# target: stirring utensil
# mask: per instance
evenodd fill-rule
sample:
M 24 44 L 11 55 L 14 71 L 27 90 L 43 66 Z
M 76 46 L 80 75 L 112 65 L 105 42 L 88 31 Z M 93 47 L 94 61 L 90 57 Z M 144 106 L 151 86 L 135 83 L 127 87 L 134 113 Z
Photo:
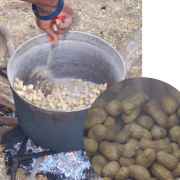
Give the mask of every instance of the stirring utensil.
M 52 72 L 50 68 L 52 64 L 54 51 L 56 47 L 57 46 L 52 44 L 50 47 L 48 54 L 47 60 L 45 65 L 39 66 L 36 67 L 32 72 L 29 77 L 30 81 L 32 81 L 36 88 L 37 87 L 43 89 L 45 92 L 49 90 L 48 89 L 52 86 L 53 82 L 53 76 Z

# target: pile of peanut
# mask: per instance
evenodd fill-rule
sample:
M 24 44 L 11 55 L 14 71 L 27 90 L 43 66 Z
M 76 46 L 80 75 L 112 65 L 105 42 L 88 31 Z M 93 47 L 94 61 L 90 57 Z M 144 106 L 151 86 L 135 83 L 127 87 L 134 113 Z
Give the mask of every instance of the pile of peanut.
M 96 103 L 88 112 L 88 118 L 86 122 L 85 139 L 84 141 L 86 150 L 95 172 L 105 180 L 127 180 L 131 179 L 142 180 L 178 180 L 180 176 L 180 109 L 179 102 L 171 95 L 164 96 L 161 100 L 150 99 L 147 95 L 142 92 L 137 92 L 123 99 L 119 99 L 116 97 L 109 101 L 105 101 L 101 97 Z M 120 126 L 120 122 L 123 122 L 123 124 Z
M 41 108 L 48 110 L 63 111 L 67 112 L 74 111 L 79 111 L 83 109 L 89 108 L 100 94 L 104 91 L 106 90 L 107 86 L 106 84 L 97 84 L 89 81 L 85 81 L 80 79 L 72 79 L 69 78 L 58 81 L 58 83 L 51 87 L 49 87 L 51 90 L 49 94 L 47 95 L 46 96 L 44 92 L 43 94 L 43 89 L 35 87 L 32 84 L 24 85 L 23 81 L 16 79 L 14 83 L 14 87 L 17 93 L 26 100 L 35 105 Z

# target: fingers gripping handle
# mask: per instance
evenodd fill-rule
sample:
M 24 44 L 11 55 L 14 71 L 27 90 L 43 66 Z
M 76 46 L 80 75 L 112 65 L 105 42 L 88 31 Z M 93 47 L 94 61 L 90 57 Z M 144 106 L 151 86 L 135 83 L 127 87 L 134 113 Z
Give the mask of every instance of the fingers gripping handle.
M 53 27 L 53 29 L 56 33 L 57 30 L 58 33 L 58 27 L 60 24 L 65 22 L 65 18 L 66 18 L 64 14 L 60 15 L 56 17 L 52 20 L 54 20 Z

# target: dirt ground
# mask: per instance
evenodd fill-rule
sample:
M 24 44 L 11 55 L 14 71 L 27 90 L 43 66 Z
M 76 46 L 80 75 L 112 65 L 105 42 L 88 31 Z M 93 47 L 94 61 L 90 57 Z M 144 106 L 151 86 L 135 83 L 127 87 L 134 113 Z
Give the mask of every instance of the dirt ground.
M 129 76 L 137 76 L 141 75 L 141 24 L 141 0 L 87 0 L 89 1 L 81 0 L 66 0 L 66 3 L 69 3 L 73 8 L 75 14 L 74 23 L 71 30 L 83 31 L 93 33 L 101 37 L 106 40 L 110 43 L 124 56 L 127 63 L 128 72 Z M 26 40 L 29 39 L 38 34 L 41 33 L 37 27 L 35 23 L 33 14 L 31 10 L 31 5 L 25 2 L 18 0 L 0 0 L 0 25 L 8 29 L 12 37 L 15 47 Z

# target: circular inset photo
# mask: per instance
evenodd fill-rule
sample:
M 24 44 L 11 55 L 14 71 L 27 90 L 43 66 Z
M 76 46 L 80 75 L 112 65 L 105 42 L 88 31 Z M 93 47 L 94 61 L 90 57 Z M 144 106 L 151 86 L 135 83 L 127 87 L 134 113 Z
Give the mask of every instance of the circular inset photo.
M 85 124 L 84 141 L 85 149 L 94 170 L 97 174 L 105 180 L 163 180 L 175 180 L 180 178 L 180 96 L 180 92 L 168 84 L 159 80 L 148 78 L 135 78 L 122 81 L 109 88 L 97 99 L 88 112 L 88 116 Z

